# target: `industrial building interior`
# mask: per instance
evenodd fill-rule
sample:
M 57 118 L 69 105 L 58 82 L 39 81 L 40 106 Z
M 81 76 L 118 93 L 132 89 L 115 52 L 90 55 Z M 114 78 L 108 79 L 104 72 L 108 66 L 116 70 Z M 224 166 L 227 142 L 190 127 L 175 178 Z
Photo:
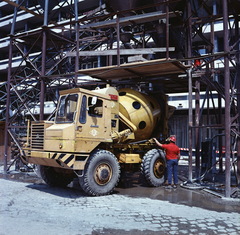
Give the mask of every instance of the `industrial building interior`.
M 170 123 L 170 134 L 177 134 L 179 148 L 187 149 L 188 161 L 188 185 L 201 181 L 207 172 L 215 178 L 220 177 L 218 173 L 224 173 L 224 181 L 223 192 L 225 197 L 233 197 L 239 189 L 240 181 L 240 40 L 239 32 L 240 8 L 239 0 L 133 0 L 21 0 L 12 1 L 4 0 L 0 2 L 0 94 L 1 98 L 0 111 L 4 160 L 4 169 L 7 174 L 9 164 L 18 161 L 26 131 L 27 120 L 52 120 L 54 115 L 60 90 L 78 87 L 93 89 L 109 84 L 118 88 L 129 87 L 151 94 L 166 93 L 169 97 L 169 103 L 174 100 L 179 101 Z M 186 94 L 186 108 L 182 108 L 183 100 L 178 97 Z M 187 125 L 182 126 L 181 122 L 183 115 Z

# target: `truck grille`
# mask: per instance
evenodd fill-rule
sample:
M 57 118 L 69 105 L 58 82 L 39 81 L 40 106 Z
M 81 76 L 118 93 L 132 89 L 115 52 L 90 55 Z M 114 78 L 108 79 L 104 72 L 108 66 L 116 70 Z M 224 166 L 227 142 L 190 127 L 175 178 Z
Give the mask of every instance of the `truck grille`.
M 32 149 L 43 149 L 44 147 L 44 123 L 34 123 L 33 125 L 32 123 L 31 132 L 31 145 Z

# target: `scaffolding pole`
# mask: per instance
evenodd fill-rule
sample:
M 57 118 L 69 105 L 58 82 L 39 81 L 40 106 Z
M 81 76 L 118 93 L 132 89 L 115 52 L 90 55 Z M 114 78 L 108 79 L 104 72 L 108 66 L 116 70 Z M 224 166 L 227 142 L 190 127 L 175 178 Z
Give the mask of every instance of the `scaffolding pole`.
M 192 99 L 192 70 L 191 68 L 187 70 L 188 78 L 188 87 L 189 99 L 188 119 L 188 135 L 189 155 L 189 164 L 188 181 L 191 182 L 192 182 L 193 176 L 193 169 L 192 162 L 193 164 L 192 155 L 193 145 L 192 141 L 193 135 L 192 130 L 193 132 L 193 118 Z M 190 58 L 191 58 L 192 52 L 192 23 L 191 14 L 192 16 L 191 9 L 191 4 L 192 3 L 188 2 L 187 9 L 187 19 L 188 17 L 187 23 L 188 27 L 187 36 L 187 57 Z M 190 66 L 191 65 L 191 61 L 188 61 L 188 65 Z
M 229 53 L 229 45 L 228 41 L 229 37 L 228 28 L 228 5 L 226 0 L 223 0 L 223 20 L 224 40 L 224 51 L 226 54 L 224 57 L 224 77 L 225 105 L 225 149 L 226 147 L 225 156 L 225 195 L 228 199 L 231 195 L 231 178 L 230 159 L 231 149 L 230 142 L 231 134 L 230 132 L 231 128 L 230 107 L 230 80 L 229 59 L 228 60 Z
M 48 0 L 45 0 L 44 17 L 43 29 L 42 34 L 42 56 L 41 67 L 42 65 L 41 72 L 41 77 L 40 81 L 41 85 L 40 102 L 40 113 L 39 118 L 40 120 L 44 120 L 44 107 L 45 89 L 45 80 L 46 66 L 46 62 L 47 40 L 47 34 L 48 16 Z
M 192 163 L 193 165 L 192 154 L 192 150 L 193 150 L 192 146 L 193 142 L 192 144 L 193 132 L 192 134 L 193 128 L 193 117 L 192 100 L 192 69 L 188 69 L 188 88 L 189 98 L 188 102 L 189 104 L 188 115 L 189 121 L 188 132 L 189 140 L 188 138 L 189 146 L 189 169 L 188 182 L 190 182 L 191 184 L 193 177 L 193 170 Z
M 196 178 L 199 179 L 200 177 L 200 127 L 199 129 L 200 123 L 200 84 L 199 80 L 196 80 L 195 85 L 195 127 L 196 125 L 195 132 L 195 141 L 196 151 L 195 155 L 196 163 L 195 161 L 196 173 Z
M 78 75 L 77 73 L 79 69 L 79 23 L 77 22 L 78 20 L 78 0 L 74 0 L 74 5 L 75 19 L 76 23 L 75 24 L 75 29 L 76 33 L 75 31 L 76 43 L 76 48 L 75 65 L 75 73 L 74 84 L 74 88 L 77 84 L 78 80 Z
M 7 168 L 8 170 L 7 164 L 8 158 L 8 154 L 9 138 L 8 131 L 10 120 L 10 97 L 10 91 L 11 85 L 10 87 L 11 79 L 12 66 L 13 48 L 13 39 L 12 37 L 15 31 L 15 26 L 17 15 L 17 6 L 15 6 L 14 11 L 13 21 L 11 27 L 10 39 L 9 46 L 9 53 L 8 68 L 7 87 L 7 91 L 6 110 L 5 131 L 4 140 L 4 173 L 7 173 Z M 17 5 L 19 1 L 17 0 L 16 3 Z
M 237 97 L 237 102 L 238 120 L 238 136 L 236 142 L 237 140 L 237 182 L 239 186 L 240 184 L 240 53 L 237 53 L 236 58 L 236 68 L 237 72 L 236 77 Z M 240 17 L 237 15 L 236 14 L 235 21 L 235 34 L 236 42 L 238 39 L 237 48 L 237 50 L 240 51 L 240 41 L 238 40 L 239 38 L 239 23 Z
M 8 157 L 8 153 L 9 139 L 8 132 L 10 116 L 9 114 L 10 108 L 10 88 L 11 76 L 12 58 L 12 46 L 13 44 L 12 39 L 12 35 L 10 36 L 9 51 L 9 55 L 8 68 L 8 72 L 7 89 L 7 93 L 6 110 L 6 117 L 5 126 L 4 143 L 4 173 L 7 173 L 7 169 L 8 169 L 7 165 Z

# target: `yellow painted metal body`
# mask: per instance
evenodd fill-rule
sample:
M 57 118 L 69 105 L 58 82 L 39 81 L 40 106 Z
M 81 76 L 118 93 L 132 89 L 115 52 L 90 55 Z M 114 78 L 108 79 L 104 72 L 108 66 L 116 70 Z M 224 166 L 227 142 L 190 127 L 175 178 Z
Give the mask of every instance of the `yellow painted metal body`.
M 117 156 L 119 160 L 119 163 L 129 163 L 127 164 L 136 163 L 141 163 L 141 159 L 139 154 L 134 154 L 130 153 L 132 154 L 121 153 L 121 154 L 118 155 L 120 156 Z
M 119 90 L 119 102 L 120 106 L 118 111 L 123 114 L 125 118 L 129 120 L 131 123 L 135 125 L 136 129 L 134 132 L 134 141 L 144 140 L 150 138 L 159 119 L 161 114 L 160 107 L 157 101 L 151 97 L 137 91 L 127 88 Z
M 25 149 L 29 153 L 26 157 L 28 162 L 36 164 L 57 167 L 69 168 L 75 170 L 83 170 L 87 160 L 93 150 L 103 144 L 116 155 L 120 163 L 141 163 L 141 155 L 127 151 L 122 154 L 119 145 L 126 143 L 124 149 L 128 148 L 127 143 L 151 138 L 155 127 L 159 120 L 161 113 L 159 104 L 156 100 L 146 95 L 131 89 L 122 89 L 118 92 L 115 88 L 111 87 L 89 91 L 81 88 L 62 91 L 59 95 L 67 97 L 72 94 L 77 97 L 76 102 L 67 109 L 74 109 L 74 121 L 67 123 L 57 122 L 57 116 L 54 122 L 33 122 L 31 126 L 31 138 L 29 138 L 27 145 Z M 91 110 L 95 110 L 93 114 L 89 114 Z M 115 145 L 118 146 L 118 150 L 115 150 Z M 96 98 L 96 102 L 90 103 Z M 86 101 L 86 107 L 82 105 Z M 82 119 L 82 113 L 86 114 Z M 62 117 L 59 120 L 66 118 Z M 97 106 L 98 103 L 102 104 Z

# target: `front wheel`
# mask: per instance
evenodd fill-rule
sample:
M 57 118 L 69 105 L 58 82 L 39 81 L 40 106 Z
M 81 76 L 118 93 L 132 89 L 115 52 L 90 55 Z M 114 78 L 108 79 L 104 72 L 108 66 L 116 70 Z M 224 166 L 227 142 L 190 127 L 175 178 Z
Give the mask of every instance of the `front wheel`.
M 142 160 L 141 167 L 141 172 L 148 184 L 151 186 L 157 187 L 162 185 L 164 182 L 164 177 L 166 165 L 165 155 L 163 151 L 159 149 L 151 149 L 145 154 Z
M 43 180 L 50 186 L 65 187 L 72 181 L 75 176 L 72 170 L 64 169 L 53 167 L 45 166 L 41 165 L 37 165 L 37 171 Z
M 88 195 L 97 196 L 105 195 L 109 194 L 113 191 L 119 180 L 120 174 L 120 167 L 118 162 L 115 156 L 111 152 L 104 150 L 98 150 L 93 152 L 89 158 L 86 164 L 83 176 L 79 177 L 79 181 L 82 188 Z

